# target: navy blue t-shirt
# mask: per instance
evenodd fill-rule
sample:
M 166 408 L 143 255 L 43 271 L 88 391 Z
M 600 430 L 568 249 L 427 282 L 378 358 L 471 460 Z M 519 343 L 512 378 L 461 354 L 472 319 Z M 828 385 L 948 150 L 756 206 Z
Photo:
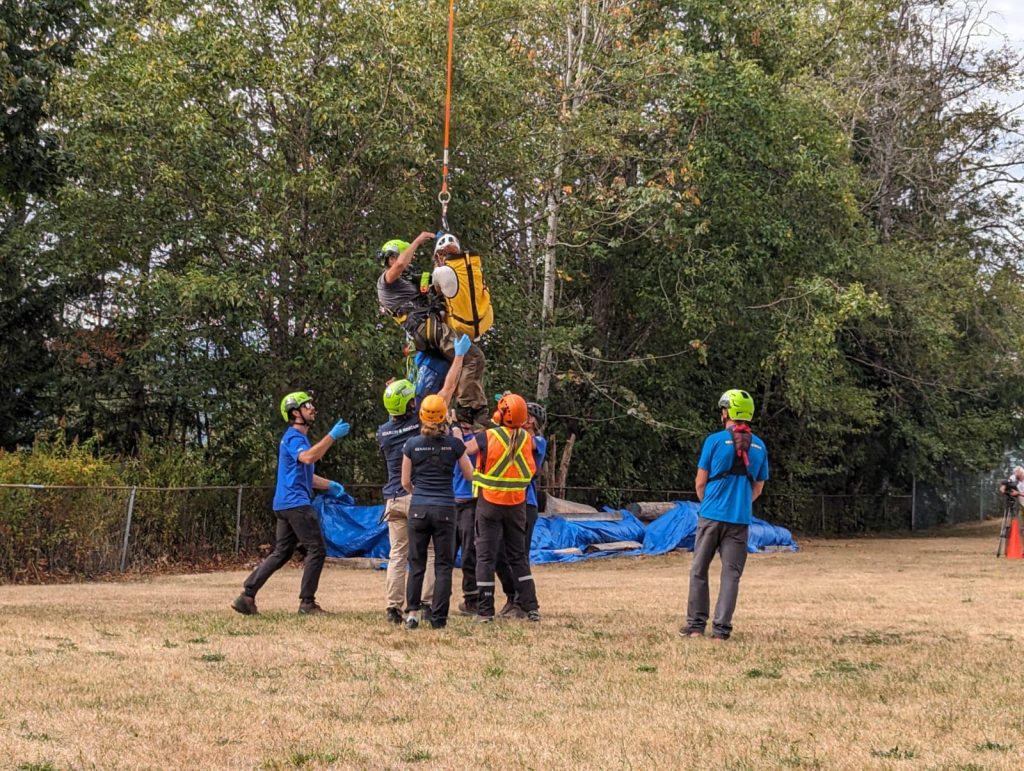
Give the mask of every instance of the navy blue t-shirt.
M 408 494 L 401 484 L 402 449 L 409 438 L 418 435 L 420 428 L 418 416 L 414 413 L 409 415 L 391 419 L 379 427 L 377 431 L 377 439 L 385 459 L 387 471 L 387 480 L 382 490 L 384 499 L 400 498 Z
M 708 482 L 699 511 L 700 517 L 734 524 L 749 525 L 752 517 L 752 483 L 746 476 L 728 475 L 717 480 Z M 731 469 L 735 453 L 732 433 L 726 429 L 706 437 L 697 468 L 707 471 L 710 478 Z M 763 440 L 752 434 L 748 455 L 749 461 L 748 472 L 754 481 L 764 481 L 769 478 L 768 453 Z
M 461 440 L 445 435 L 430 437 L 419 435 L 408 440 L 403 449 L 404 456 L 409 457 L 412 463 L 412 482 L 414 488 L 411 505 L 447 505 L 454 506 L 454 498 L 452 486 L 453 469 L 465 451 L 465 446 Z
M 276 511 L 310 505 L 312 501 L 312 485 L 314 473 L 314 463 L 305 464 L 299 461 L 298 456 L 311 447 L 308 437 L 291 425 L 283 435 L 280 442 L 277 472 L 277 482 L 272 507 Z

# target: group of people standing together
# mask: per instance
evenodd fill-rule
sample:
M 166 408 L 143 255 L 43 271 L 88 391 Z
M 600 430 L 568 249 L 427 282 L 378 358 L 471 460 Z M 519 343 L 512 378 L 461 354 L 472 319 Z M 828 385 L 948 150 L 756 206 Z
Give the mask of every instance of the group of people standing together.
M 377 253 L 384 267 L 376 286 L 381 309 L 402 327 L 419 352 L 433 356 L 444 376 L 438 389 L 430 378 L 390 381 L 382 399 L 389 417 L 376 434 L 387 468 L 384 515 L 390 539 L 385 612 L 387 621 L 414 629 L 422 624 L 441 629 L 448 624 L 455 557 L 461 547 L 463 600 L 457 610 L 486 624 L 499 615 L 539 622 L 541 617 L 528 554 L 538 513 L 537 476 L 545 455 L 545 408 L 507 391 L 490 414 L 483 385 L 485 357 L 474 341 L 491 323 L 490 297 L 478 271 L 479 257 L 464 253 L 453 234 L 437 233 L 433 272 L 417 283 L 408 270 L 418 248 L 436 235 L 423 231 L 411 244 L 394 238 Z M 679 630 L 683 637 L 703 637 L 709 616 L 708 569 L 715 552 L 722 560 L 722 581 L 711 636 L 728 640 L 745 558 L 752 506 L 768 477 L 767 451 L 762 440 L 749 430 L 755 406 L 747 391 L 729 390 L 717 402 L 723 429 L 706 438 L 698 465 L 696 491 L 702 505 L 692 566 L 686 624 Z M 271 574 L 287 563 L 300 543 L 306 551 L 300 594 L 299 613 L 324 613 L 314 598 L 325 557 L 324 542 L 312 500 L 313 489 L 343 495 L 343 486 L 314 474 L 314 465 L 350 428 L 341 420 L 314 446 L 307 436 L 316 411 L 309 394 L 299 391 L 283 397 L 280 413 L 289 425 L 280 442 L 274 510 L 278 521 L 275 550 L 250 574 L 232 608 L 245 615 L 257 614 L 256 594 Z M 496 585 L 500 582 L 507 598 L 503 609 L 495 611 Z
M 529 546 L 538 513 L 537 476 L 547 450 L 543 435 L 546 413 L 542 406 L 510 392 L 500 397 L 494 414 L 488 414 L 483 386 L 484 354 L 467 334 L 456 331 L 438 309 L 431 289 L 414 281 L 407 271 L 418 247 L 435 235 L 424 231 L 411 244 L 397 239 L 387 242 L 378 253 L 384 266 L 377 287 L 381 308 L 404 328 L 418 349 L 443 356 L 447 370 L 438 393 L 425 393 L 408 379 L 392 380 L 382 396 L 389 418 L 376 432 L 388 473 L 383 492 L 390 545 L 386 587 L 386 620 L 413 629 L 423 624 L 442 629 L 448 622 L 452 591 L 452 575 L 457 552 L 461 547 L 463 600 L 457 610 L 487 624 L 497 615 L 540 621 L 540 612 L 529 560 Z M 273 552 L 250 574 L 232 608 L 245 615 L 257 614 L 255 595 L 270 576 L 289 560 L 300 543 L 306 550 L 299 613 L 324 613 L 314 598 L 326 552 L 312 500 L 313 489 L 343 494 L 343 486 L 313 474 L 313 464 L 350 429 L 342 420 L 318 443 L 311 446 L 307 434 L 316 412 L 309 394 L 295 391 L 281 402 L 282 417 L 290 424 L 279 446 L 277 493 L 273 504 L 277 519 L 277 540 Z M 462 254 L 456 237 L 439 233 L 434 254 L 435 268 L 443 268 L 444 258 Z M 507 597 L 504 607 L 495 611 L 496 575 Z M 437 286 L 449 298 L 447 285 Z

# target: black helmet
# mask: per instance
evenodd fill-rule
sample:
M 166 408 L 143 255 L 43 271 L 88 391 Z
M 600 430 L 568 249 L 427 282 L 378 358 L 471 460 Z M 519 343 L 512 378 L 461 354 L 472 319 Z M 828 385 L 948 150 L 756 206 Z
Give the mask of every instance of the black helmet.
M 539 428 L 543 429 L 546 424 L 547 413 L 544 406 L 535 402 L 527 402 L 527 411 L 530 416 L 534 418 Z

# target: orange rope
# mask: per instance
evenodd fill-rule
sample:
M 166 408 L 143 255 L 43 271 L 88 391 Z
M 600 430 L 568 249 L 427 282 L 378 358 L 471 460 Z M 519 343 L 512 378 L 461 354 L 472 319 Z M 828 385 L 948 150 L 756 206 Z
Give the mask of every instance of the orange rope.
M 454 40 L 455 0 L 449 0 L 448 39 L 445 107 L 441 190 L 438 199 L 442 207 L 442 225 L 444 230 L 448 231 L 447 214 L 447 206 L 451 197 L 448 189 L 450 124 L 452 89 L 453 52 Z

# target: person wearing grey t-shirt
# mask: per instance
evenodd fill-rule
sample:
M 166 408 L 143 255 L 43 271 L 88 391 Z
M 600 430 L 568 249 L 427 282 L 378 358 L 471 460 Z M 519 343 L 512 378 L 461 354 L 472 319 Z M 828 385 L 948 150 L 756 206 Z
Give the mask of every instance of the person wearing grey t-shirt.
M 385 267 L 377 282 L 378 299 L 382 312 L 396 319 L 414 341 L 418 350 L 435 350 L 452 362 L 455 355 L 454 344 L 457 335 L 445 321 L 443 301 L 427 286 L 423 291 L 406 273 L 420 245 L 436 236 L 424 230 L 410 243 L 397 239 L 386 242 L 377 254 Z M 483 425 L 488 424 L 489 416 L 483 382 L 486 360 L 480 347 L 474 343 L 464 357 L 462 373 L 455 396 L 459 420 Z M 454 237 L 445 236 L 457 244 Z

